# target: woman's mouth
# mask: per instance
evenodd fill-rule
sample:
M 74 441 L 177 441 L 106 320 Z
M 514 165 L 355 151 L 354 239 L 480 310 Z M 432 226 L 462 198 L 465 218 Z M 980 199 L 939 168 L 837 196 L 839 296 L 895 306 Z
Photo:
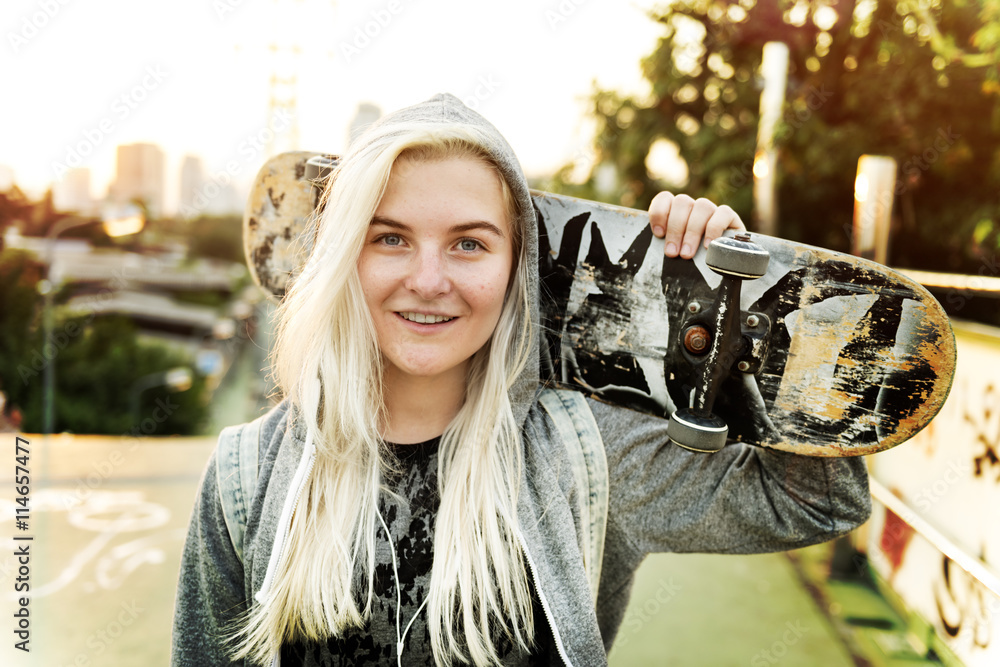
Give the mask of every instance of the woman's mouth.
M 449 321 L 456 318 L 447 316 L 420 313 L 416 312 L 399 312 L 396 314 L 409 321 L 422 324 L 434 324 Z

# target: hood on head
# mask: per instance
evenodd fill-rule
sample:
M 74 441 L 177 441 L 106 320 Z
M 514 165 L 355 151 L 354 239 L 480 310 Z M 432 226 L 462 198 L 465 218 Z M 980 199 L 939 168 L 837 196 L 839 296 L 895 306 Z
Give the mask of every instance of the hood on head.
M 393 127 L 417 123 L 440 124 L 461 124 L 475 127 L 488 137 L 488 143 L 484 146 L 497 164 L 503 177 L 519 205 L 521 212 L 520 226 L 524 231 L 523 239 L 526 261 L 530 263 L 528 277 L 529 316 L 533 324 L 534 338 L 530 343 L 529 361 L 510 391 L 510 397 L 517 424 L 523 424 L 536 393 L 539 379 L 539 358 L 538 250 L 536 217 L 526 178 L 514 151 L 496 128 L 480 114 L 466 106 L 456 96 L 446 93 L 437 95 L 421 103 L 392 112 L 381 118 L 352 144 L 351 153 L 362 149 L 376 137 L 391 134 Z

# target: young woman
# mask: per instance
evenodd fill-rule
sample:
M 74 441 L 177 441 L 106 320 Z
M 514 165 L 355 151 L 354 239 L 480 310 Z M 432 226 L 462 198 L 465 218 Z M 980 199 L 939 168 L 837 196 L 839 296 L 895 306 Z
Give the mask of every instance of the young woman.
M 870 510 L 865 467 L 859 459 L 814 459 L 734 444 L 713 455 L 696 454 L 668 444 L 665 422 L 587 399 L 606 447 L 611 494 L 596 610 L 583 563 L 576 483 L 566 449 L 548 415 L 539 406 L 538 286 L 535 218 L 524 176 L 510 147 L 490 124 L 447 94 L 385 117 L 353 146 L 332 179 L 313 254 L 283 302 L 274 368 L 285 397 L 261 425 L 259 478 L 248 510 L 242 555 L 239 559 L 222 516 L 214 455 L 206 470 L 184 550 L 174 626 L 173 665 L 268 664 L 294 665 L 403 664 L 602 665 L 628 602 L 633 573 L 647 553 L 662 551 L 747 553 L 791 549 L 842 535 L 866 519 Z M 662 193 L 653 202 L 650 221 L 671 255 L 692 256 L 697 243 L 743 225 L 729 208 Z

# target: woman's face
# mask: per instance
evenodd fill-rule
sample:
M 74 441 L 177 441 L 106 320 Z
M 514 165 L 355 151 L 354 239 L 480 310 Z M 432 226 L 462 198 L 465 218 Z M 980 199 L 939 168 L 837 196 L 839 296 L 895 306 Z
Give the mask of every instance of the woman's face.
M 469 358 L 488 341 L 499 320 L 513 264 L 513 241 L 497 173 L 478 159 L 462 158 L 419 162 L 403 158 L 394 165 L 384 197 L 375 212 L 358 263 L 360 282 L 374 323 L 388 376 L 450 377 L 463 383 Z

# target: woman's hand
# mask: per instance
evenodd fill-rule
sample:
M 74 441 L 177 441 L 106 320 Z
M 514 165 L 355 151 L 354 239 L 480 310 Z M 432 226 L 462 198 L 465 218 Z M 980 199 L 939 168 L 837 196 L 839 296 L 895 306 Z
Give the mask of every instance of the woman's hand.
M 674 195 L 667 192 L 661 192 L 654 197 L 649 208 L 649 213 L 653 234 L 658 237 L 665 237 L 665 255 L 669 257 L 681 257 L 687 260 L 694 256 L 699 242 L 703 240 L 705 247 L 713 240 L 729 229 L 745 231 L 746 227 L 736 213 L 727 205 L 718 206 L 706 198 L 695 200 L 684 194 Z

